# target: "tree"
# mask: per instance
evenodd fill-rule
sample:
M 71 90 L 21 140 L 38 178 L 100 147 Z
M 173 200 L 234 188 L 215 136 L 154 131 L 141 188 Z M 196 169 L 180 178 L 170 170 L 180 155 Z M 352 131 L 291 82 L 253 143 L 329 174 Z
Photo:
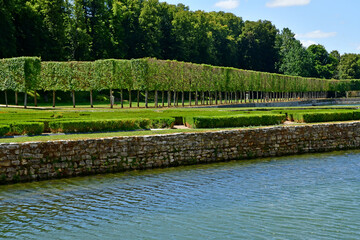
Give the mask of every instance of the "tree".
M 341 60 L 339 64 L 339 71 L 340 79 L 360 79 L 360 55 L 358 54 L 345 54 L 341 56 Z
M 274 25 L 269 21 L 264 21 L 260 20 L 256 22 L 246 21 L 243 29 L 239 39 L 240 47 L 239 52 L 241 55 L 241 67 L 247 69 L 270 72 L 275 72 L 275 64 L 277 60 L 276 38 L 278 31 Z
M 16 56 L 16 43 L 15 28 L 12 14 L 14 6 L 14 2 L 11 0 L 0 0 L 0 54 L 0 58 L 7 58 L 9 57 Z
M 300 76 L 307 77 L 311 76 L 314 70 L 313 65 L 313 61 L 310 55 L 302 45 L 300 41 L 295 39 L 295 34 L 291 32 L 291 30 L 287 28 L 284 28 L 278 38 L 277 43 L 279 50 L 280 60 L 276 63 L 279 72 L 283 73 L 287 75 Z
M 66 60 L 65 51 L 66 40 L 65 29 L 65 19 L 66 15 L 65 8 L 66 4 L 64 0 L 34 0 L 31 2 L 33 8 L 39 15 L 43 20 L 43 28 L 44 46 L 43 46 L 46 50 L 42 52 L 42 60 Z
M 312 75 L 313 77 L 331 79 L 334 74 L 337 67 L 337 59 L 328 53 L 324 46 L 318 44 L 318 45 L 312 44 L 314 45 L 309 46 L 307 50 L 310 54 L 313 59 L 315 71 Z
M 139 18 L 140 29 L 141 28 L 144 35 L 143 50 L 143 54 L 148 57 L 154 57 L 161 58 L 160 41 L 161 37 L 162 39 L 161 24 L 161 20 L 162 16 L 160 14 L 160 5 L 158 0 L 147 0 L 149 1 L 144 1 Z

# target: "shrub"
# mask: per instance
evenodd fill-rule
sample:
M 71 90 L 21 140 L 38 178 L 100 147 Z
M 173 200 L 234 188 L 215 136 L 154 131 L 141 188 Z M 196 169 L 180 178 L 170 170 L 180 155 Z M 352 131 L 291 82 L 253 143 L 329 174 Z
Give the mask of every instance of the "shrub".
M 175 122 L 175 118 L 153 118 L 155 119 L 151 119 L 151 127 L 154 128 L 172 128 L 174 126 Z
M 294 121 L 299 122 L 304 122 L 308 123 L 317 122 L 322 122 L 341 121 L 345 121 L 352 120 L 354 119 L 354 115 L 357 116 L 359 115 L 353 113 L 355 112 L 351 111 L 343 112 L 345 111 L 341 112 L 321 112 L 317 113 L 313 112 L 307 113 L 294 113 L 293 115 Z
M 23 122 L 21 123 L 17 123 L 11 124 L 11 134 L 14 135 L 25 135 L 23 134 L 32 135 L 37 135 L 43 133 L 44 129 L 44 123 L 38 122 Z
M 9 125 L 0 125 L 0 136 L 4 136 L 9 133 L 11 129 Z
M 283 114 L 266 114 L 262 115 L 239 115 L 233 116 L 211 117 L 186 117 L 186 125 L 190 127 L 197 128 L 215 128 L 232 127 L 236 127 L 269 125 L 273 125 L 283 123 L 287 117 Z
M 122 119 L 120 120 L 85 120 L 63 121 L 59 121 L 49 122 L 49 126 L 52 132 L 62 132 L 66 133 L 85 132 L 111 131 L 132 130 L 145 129 L 149 129 L 151 125 L 151 121 L 148 119 Z

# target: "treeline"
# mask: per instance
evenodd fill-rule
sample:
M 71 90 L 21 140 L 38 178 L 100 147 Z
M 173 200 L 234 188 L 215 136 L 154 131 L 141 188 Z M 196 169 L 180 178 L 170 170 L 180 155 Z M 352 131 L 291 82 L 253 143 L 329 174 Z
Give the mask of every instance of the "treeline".
M 128 59 L 150 57 L 214 65 L 308 77 L 346 79 L 355 79 L 360 78 L 360 55 L 346 54 L 342 56 L 336 51 L 328 53 L 322 45 L 314 45 L 305 49 L 289 29 L 284 29 L 280 32 L 270 21 L 246 21 L 230 13 L 218 12 L 190 11 L 188 7 L 181 4 L 175 6 L 156 0 L 0 0 L 0 58 L 7 58 L 19 56 L 39 56 L 45 61 L 89 61 L 112 58 L 121 59 Z
M 158 96 L 161 92 L 162 106 L 165 105 L 165 93 L 167 97 L 167 105 L 171 107 L 172 95 L 174 99 L 174 103 L 178 104 L 179 93 L 183 107 L 185 100 L 185 92 L 189 99 L 189 105 L 194 98 L 197 106 L 199 99 L 203 105 L 205 100 L 215 104 L 232 101 L 239 102 L 248 100 L 264 101 L 270 99 L 277 101 L 293 98 L 311 98 L 326 97 L 328 91 L 341 92 L 360 89 L 360 81 L 354 80 L 350 81 L 330 80 L 311 78 L 307 78 L 247 70 L 225 67 L 219 67 L 167 60 L 159 60 L 152 58 L 125 60 L 110 59 L 85 62 L 78 61 L 60 62 L 41 62 L 40 58 L 34 57 L 23 57 L 0 60 L 0 90 L 5 91 L 5 102 L 7 106 L 7 90 L 25 93 L 25 108 L 27 104 L 27 93 L 33 90 L 35 97 L 38 90 L 53 92 L 53 106 L 55 106 L 55 91 L 72 92 L 73 104 L 75 108 L 75 91 L 88 91 L 90 95 L 90 103 L 93 107 L 92 91 L 109 90 L 111 106 L 113 108 L 113 90 L 120 90 L 122 108 L 124 103 L 123 90 L 127 91 L 129 98 L 129 104 L 132 108 L 131 95 L 132 91 L 137 91 L 138 107 L 140 91 L 145 94 L 145 107 L 148 107 L 149 92 L 154 92 L 155 107 L 159 107 Z

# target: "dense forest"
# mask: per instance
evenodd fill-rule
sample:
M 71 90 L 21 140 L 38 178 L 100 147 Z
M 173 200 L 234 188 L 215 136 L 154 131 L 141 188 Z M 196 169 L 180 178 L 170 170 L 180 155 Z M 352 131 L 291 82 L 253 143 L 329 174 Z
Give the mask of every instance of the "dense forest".
M 255 21 L 245 21 L 240 17 L 230 13 L 218 12 L 190 11 L 188 7 L 181 4 L 175 6 L 156 0 L 0 0 L 0 58 L 6 58 L 20 56 L 40 56 L 43 61 L 63 61 L 72 60 L 83 61 L 114 58 L 123 59 L 150 57 L 161 59 L 167 59 L 268 72 L 283 73 L 289 75 L 309 77 L 344 79 L 360 79 L 360 55 L 354 54 L 348 54 L 340 55 L 338 51 L 329 52 L 321 45 L 312 45 L 305 49 L 299 41 L 295 39 L 295 34 L 289 29 L 278 30 L 270 21 L 263 20 Z

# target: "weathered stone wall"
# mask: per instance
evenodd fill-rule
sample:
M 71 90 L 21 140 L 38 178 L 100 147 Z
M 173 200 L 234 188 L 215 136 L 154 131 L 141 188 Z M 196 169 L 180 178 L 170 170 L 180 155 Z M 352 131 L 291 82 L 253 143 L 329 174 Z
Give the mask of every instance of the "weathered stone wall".
M 218 131 L 216 132 L 188 133 L 131 137 L 117 137 L 102 139 L 67 141 L 59 141 L 20 143 L 8 143 L 0 144 L 0 181 L 3 183 L 65 177 L 108 172 L 116 172 L 133 169 L 139 169 L 163 167 L 230 160 L 296 154 L 312 152 L 322 152 L 343 149 L 360 148 L 360 122 L 320 124 L 311 125 L 268 127 L 252 129 Z

